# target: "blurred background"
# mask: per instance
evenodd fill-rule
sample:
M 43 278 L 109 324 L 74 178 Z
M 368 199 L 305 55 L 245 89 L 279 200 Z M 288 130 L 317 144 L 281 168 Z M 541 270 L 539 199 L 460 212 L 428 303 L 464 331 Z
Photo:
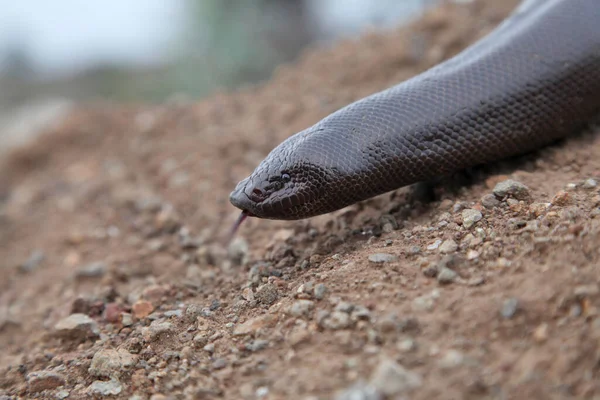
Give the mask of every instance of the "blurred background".
M 107 0 L 97 1 L 65 0 L 0 0 L 0 134 L 22 135 L 79 101 L 102 99 L 118 102 L 162 102 L 174 97 L 195 99 L 208 95 L 217 88 L 229 88 L 266 79 L 277 65 L 293 60 L 303 48 L 310 44 L 331 42 L 342 37 L 350 37 L 372 27 L 383 29 L 396 26 L 413 17 L 435 0 Z

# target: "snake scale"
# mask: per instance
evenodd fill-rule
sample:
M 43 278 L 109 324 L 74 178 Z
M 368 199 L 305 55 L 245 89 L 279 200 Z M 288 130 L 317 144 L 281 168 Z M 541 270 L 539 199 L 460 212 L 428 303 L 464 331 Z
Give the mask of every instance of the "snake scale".
M 249 177 L 240 182 L 230 195 L 231 204 L 243 210 L 242 215 L 271 219 L 302 219 L 334 211 L 362 200 L 414 183 L 534 150 L 580 130 L 600 112 L 600 0 L 526 0 L 499 26 L 486 36 L 454 57 L 412 78 L 349 105 L 331 114 L 313 126 L 288 138 L 270 152 Z

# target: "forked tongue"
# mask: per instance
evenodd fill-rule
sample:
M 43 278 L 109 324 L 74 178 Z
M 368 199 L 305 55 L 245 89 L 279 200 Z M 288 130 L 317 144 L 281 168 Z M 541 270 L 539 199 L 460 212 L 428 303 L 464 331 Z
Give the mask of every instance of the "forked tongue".
M 227 240 L 227 246 L 229 246 L 240 226 L 244 221 L 247 217 L 252 216 L 252 214 L 245 210 L 243 211 L 242 211 L 238 218 L 232 227 Z

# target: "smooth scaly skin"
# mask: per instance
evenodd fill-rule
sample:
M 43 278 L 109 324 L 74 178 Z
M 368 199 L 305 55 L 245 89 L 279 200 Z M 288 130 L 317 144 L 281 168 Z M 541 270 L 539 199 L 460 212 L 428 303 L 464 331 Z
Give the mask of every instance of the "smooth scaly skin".
M 530 151 L 576 132 L 600 112 L 600 0 L 528 0 L 492 33 L 457 56 L 414 78 L 352 104 L 332 114 L 313 126 L 287 139 L 272 151 L 250 176 L 238 184 L 230 196 L 231 203 L 254 216 L 272 219 L 300 219 L 330 212 L 400 187 L 470 167 Z

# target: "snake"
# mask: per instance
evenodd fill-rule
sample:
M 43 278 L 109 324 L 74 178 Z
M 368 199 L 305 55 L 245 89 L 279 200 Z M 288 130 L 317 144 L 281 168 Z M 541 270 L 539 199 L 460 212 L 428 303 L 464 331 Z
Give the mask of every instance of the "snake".
M 489 33 L 456 55 L 411 78 L 341 108 L 310 127 L 287 138 L 272 150 L 248 177 L 239 182 L 229 197 L 231 203 L 242 211 L 239 223 L 248 216 L 276 220 L 298 220 L 332 212 L 361 201 L 405 186 L 536 150 L 584 129 L 600 112 L 600 0 L 525 0 L 503 21 Z

